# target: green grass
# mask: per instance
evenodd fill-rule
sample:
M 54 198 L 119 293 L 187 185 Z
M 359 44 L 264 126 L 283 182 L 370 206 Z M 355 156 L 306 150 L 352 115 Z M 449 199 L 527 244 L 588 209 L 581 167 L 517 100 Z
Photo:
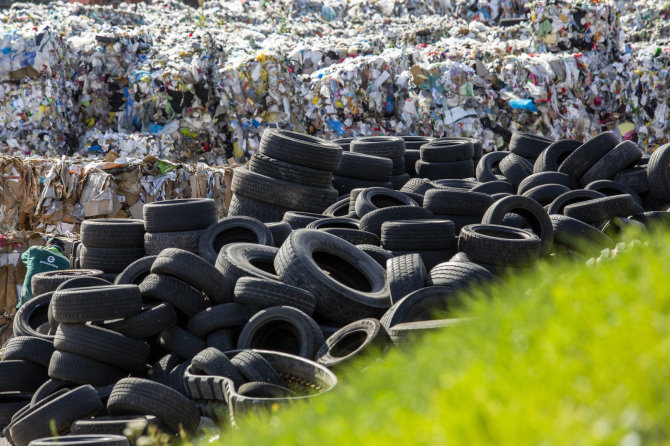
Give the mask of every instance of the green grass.
M 629 446 L 670 443 L 670 235 L 659 235 L 613 258 L 590 267 L 578 264 L 542 265 L 533 276 L 516 279 L 480 294 L 460 315 L 478 318 L 473 323 L 431 334 L 409 348 L 395 349 L 378 361 L 367 357 L 353 365 L 334 391 L 309 403 L 242 419 L 239 431 L 224 431 L 219 444 L 282 445 L 364 445 L 447 444 L 561 445 L 606 444 Z

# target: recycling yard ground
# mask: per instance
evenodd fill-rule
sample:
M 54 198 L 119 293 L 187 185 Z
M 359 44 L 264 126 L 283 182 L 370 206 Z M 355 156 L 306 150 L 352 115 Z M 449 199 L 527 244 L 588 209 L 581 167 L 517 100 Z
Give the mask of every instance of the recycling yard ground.
M 670 288 L 666 285 L 670 269 L 670 233 L 664 232 L 651 237 L 641 236 L 642 244 L 594 266 L 585 267 L 581 262 L 543 263 L 536 272 L 480 291 L 457 316 L 476 318 L 472 323 L 432 334 L 411 347 L 392 351 L 381 360 L 361 359 L 341 378 L 339 388 L 314 403 L 244 420 L 237 431 L 225 432 L 217 444 L 330 445 L 357 444 L 519 444 L 538 445 L 612 444 L 629 445 L 669 444 L 670 438 L 670 390 L 667 379 L 670 374 Z

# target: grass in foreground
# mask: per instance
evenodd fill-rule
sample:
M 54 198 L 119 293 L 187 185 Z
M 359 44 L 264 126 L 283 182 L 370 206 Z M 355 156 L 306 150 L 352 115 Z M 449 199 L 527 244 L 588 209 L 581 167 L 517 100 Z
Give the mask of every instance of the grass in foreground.
M 647 246 L 637 246 L 611 260 L 589 267 L 580 264 L 542 265 L 534 276 L 517 279 L 486 292 L 488 299 L 480 297 L 461 313 L 478 319 L 473 323 L 425 336 L 410 349 L 395 349 L 381 360 L 357 362 L 333 392 L 310 403 L 282 409 L 276 413 L 253 416 L 241 421 L 239 431 L 226 430 L 218 441 L 222 444 L 314 445 L 469 444 L 542 445 L 563 444 L 616 444 L 625 445 L 670 444 L 670 234 L 649 237 Z

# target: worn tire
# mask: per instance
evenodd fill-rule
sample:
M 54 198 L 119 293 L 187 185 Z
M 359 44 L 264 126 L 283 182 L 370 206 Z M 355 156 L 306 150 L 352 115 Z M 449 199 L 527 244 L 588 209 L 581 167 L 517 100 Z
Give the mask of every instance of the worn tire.
M 219 282 L 219 286 L 224 289 L 226 294 L 232 297 L 236 283 L 241 277 L 248 276 L 256 277 L 274 280 L 279 280 L 274 268 L 274 260 L 279 248 L 272 247 L 247 243 L 234 243 L 225 246 L 220 252 L 215 265 L 218 271 L 222 274 L 223 280 Z
M 308 315 L 312 315 L 316 305 L 316 299 L 314 295 L 306 290 L 292 286 L 276 281 L 251 277 L 243 277 L 238 280 L 235 287 L 234 294 L 236 303 L 249 306 L 249 307 L 263 309 L 275 306 L 288 306 L 296 308 Z
M 414 201 L 402 193 L 397 191 L 384 188 L 370 188 L 362 191 L 358 194 L 355 203 L 355 210 L 358 217 L 362 217 L 375 210 L 395 206 L 418 206 Z
M 114 281 L 114 285 L 130 284 L 139 285 L 150 273 L 151 267 L 157 256 L 145 256 L 128 265 L 121 273 L 119 273 Z
M 199 255 L 199 242 L 205 230 L 196 230 L 194 231 L 168 232 L 158 233 L 147 232 L 144 236 L 144 249 L 146 254 L 150 256 L 156 256 L 165 249 L 172 248 L 177 248 Z
M 187 283 L 177 278 L 167 275 L 155 274 L 151 274 L 142 281 L 139 287 L 142 297 L 147 300 L 156 300 L 169 303 L 177 310 L 188 317 L 190 317 L 207 308 L 208 304 L 201 292 Z
M 624 217 L 634 214 L 636 210 L 633 198 L 629 195 L 618 195 L 595 199 L 569 205 L 564 208 L 565 215 L 590 224 L 599 223 L 614 217 Z
M 228 303 L 214 306 L 206 309 L 192 317 L 187 325 L 187 329 L 192 333 L 199 337 L 203 338 L 213 332 L 226 328 L 235 328 L 242 327 L 257 310 L 237 303 Z
M 78 355 L 72 353 L 56 350 L 52 356 L 48 370 L 48 375 L 50 378 L 80 384 L 90 384 L 94 386 L 105 386 L 111 384 L 128 375 L 128 372 L 98 361 Z
M 249 170 L 253 172 L 280 180 L 312 187 L 323 188 L 330 186 L 332 179 L 333 173 L 330 171 L 312 168 L 298 165 L 276 159 L 257 152 L 251 158 L 249 162 Z
M 380 237 L 382 224 L 387 221 L 402 220 L 420 220 L 433 218 L 433 214 L 430 210 L 416 206 L 394 206 L 375 210 L 368 213 L 361 218 L 359 225 L 360 229 L 374 234 Z
M 143 213 L 145 228 L 146 232 L 157 233 L 166 232 L 191 231 L 204 229 L 217 221 L 217 215 L 216 204 L 213 199 L 197 198 L 181 199 L 154 202 L 145 204 L 143 208 Z
M 43 339 L 30 336 L 15 336 L 7 341 L 3 347 L 2 357 L 2 361 L 15 360 L 20 360 L 32 362 L 46 368 L 49 364 L 51 356 L 54 350 L 53 342 Z
M 34 297 L 50 292 L 55 291 L 63 282 L 76 277 L 93 277 L 102 278 L 103 274 L 103 271 L 99 269 L 74 269 L 72 270 L 59 270 L 40 273 L 34 275 L 31 280 L 31 286 Z
M 125 248 L 121 249 L 109 248 L 89 248 L 82 245 L 81 251 L 80 264 L 83 269 L 90 269 L 101 270 L 105 273 L 121 273 L 127 266 L 145 255 L 144 248 Z
M 384 157 L 369 155 L 363 153 L 343 152 L 338 168 L 334 172 L 335 175 L 372 181 L 376 181 L 385 182 L 389 181 L 393 171 L 393 162 L 389 159 Z
M 143 238 L 145 230 L 143 220 L 123 219 L 112 218 L 110 219 L 95 219 L 83 221 L 80 228 L 81 243 L 85 246 L 91 248 L 138 248 L 143 246 Z
M 427 272 L 423 262 L 419 254 L 414 253 L 391 258 L 387 261 L 386 270 L 390 293 L 391 303 L 393 304 L 412 292 L 424 287 L 427 276 Z
M 116 286 L 104 286 L 62 290 L 54 292 L 51 303 L 53 318 L 59 323 L 79 323 L 91 321 L 100 321 L 130 317 L 141 312 L 141 296 L 139 287 L 135 285 L 118 285 Z
M 268 129 L 263 132 L 260 144 L 260 153 L 270 157 L 290 163 L 306 167 L 328 171 L 334 171 L 339 164 L 342 153 L 342 149 L 336 144 L 319 138 L 304 134 L 290 131 L 273 129 Z
M 532 232 L 506 226 L 485 224 L 469 225 L 462 228 L 459 237 L 458 250 L 468 255 L 475 263 L 479 263 L 504 266 L 523 266 L 532 264 L 539 259 L 541 246 L 541 239 Z
M 329 368 L 336 368 L 350 361 L 354 358 L 371 351 L 382 352 L 391 344 L 391 340 L 386 330 L 378 320 L 369 318 L 356 321 L 340 329 L 327 339 L 317 354 L 317 362 L 322 365 Z
M 415 165 L 416 172 L 419 177 L 426 178 L 431 180 L 446 179 L 460 179 L 473 177 L 475 173 L 473 160 L 456 161 L 439 163 L 435 162 L 427 162 L 422 160 L 418 160 Z
M 569 175 L 578 181 L 587 171 L 620 142 L 618 138 L 614 133 L 608 132 L 604 132 L 586 142 L 572 152 L 560 165 L 558 171 Z
M 229 243 L 240 242 L 244 242 L 255 243 L 270 246 L 274 245 L 272 233 L 261 221 L 251 217 L 229 217 L 211 226 L 204 231 L 199 243 L 199 255 L 212 264 L 214 264 L 221 248 Z
M 446 215 L 458 215 L 477 216 L 481 217 L 494 202 L 491 196 L 484 193 L 450 189 L 434 189 L 426 192 L 424 199 L 424 208 L 428 209 L 435 214 Z
M 583 143 L 575 140 L 560 140 L 554 142 L 541 152 L 534 163 L 533 172 L 536 173 L 552 171 L 557 171 L 561 163 Z
M 381 243 L 384 249 L 394 251 L 403 250 L 412 251 L 410 250 L 449 249 L 452 247 L 455 234 L 455 227 L 452 221 L 446 220 L 398 220 L 394 221 L 388 221 L 382 224 L 381 233 Z

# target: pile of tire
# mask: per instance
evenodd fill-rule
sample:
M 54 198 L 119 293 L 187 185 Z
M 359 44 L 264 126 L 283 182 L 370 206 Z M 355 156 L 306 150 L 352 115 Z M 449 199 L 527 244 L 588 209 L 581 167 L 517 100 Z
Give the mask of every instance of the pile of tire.
M 286 211 L 292 210 L 310 212 L 321 212 L 337 200 L 338 193 L 331 185 L 334 170 L 338 167 L 343 152 L 339 145 L 314 137 L 290 131 L 269 129 L 263 133 L 258 153 L 254 154 L 247 167 L 236 169 L 233 177 L 232 188 L 234 194 L 228 210 L 230 216 L 250 216 L 265 222 L 280 221 Z
M 410 179 L 410 175 L 405 171 L 405 141 L 402 137 L 386 136 L 376 136 L 372 137 L 367 137 L 357 138 L 350 142 L 350 148 L 351 152 L 385 158 L 390 160 L 392 164 L 390 180 L 393 189 L 399 189 Z M 358 170 L 365 170 L 364 165 Z M 368 167 L 370 170 L 373 166 Z
M 480 141 L 469 138 L 461 138 L 445 137 L 433 140 L 420 146 L 420 158 L 415 164 L 415 169 L 418 177 L 425 178 L 432 180 L 447 179 L 458 179 L 474 177 L 475 160 L 477 155 L 481 159 L 483 149 Z

